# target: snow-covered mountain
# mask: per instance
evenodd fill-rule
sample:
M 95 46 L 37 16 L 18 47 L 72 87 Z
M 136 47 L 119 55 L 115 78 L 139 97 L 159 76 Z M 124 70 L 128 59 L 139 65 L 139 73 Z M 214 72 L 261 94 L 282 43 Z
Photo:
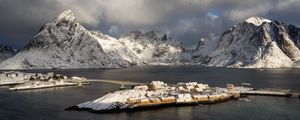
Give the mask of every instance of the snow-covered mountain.
M 14 56 L 15 55 L 17 51 L 11 47 L 9 46 L 4 45 L 0 45 L 0 62 L 1 62 L 9 58 Z
M 267 68 L 290 67 L 296 67 L 296 62 L 300 60 L 300 29 L 293 25 L 288 24 L 277 21 L 273 21 L 260 17 L 251 17 L 245 21 L 234 26 L 219 36 L 212 35 L 209 37 L 201 40 L 195 50 L 185 54 L 187 59 L 192 59 L 192 62 L 206 65 L 211 66 L 239 67 L 256 68 Z
M 94 31 L 88 31 L 76 21 L 74 15 L 70 10 L 66 10 L 52 21 L 42 26 L 38 34 L 34 36 L 32 40 L 19 52 L 15 56 L 0 63 L 0 69 L 52 69 L 75 68 L 114 68 L 129 67 L 133 65 L 160 64 L 178 62 L 178 58 L 182 51 L 182 47 L 178 44 L 169 40 L 166 35 L 160 32 L 156 32 L 152 31 L 147 33 L 137 32 L 132 32 L 125 34 L 119 39 Z
M 44 25 L 40 30 L 38 34 L 33 37 L 33 38 L 26 47 L 21 50 L 18 54 L 11 58 L 4 61 L 0 64 L 0 69 L 50 69 L 73 68 L 114 68 L 127 67 L 131 65 L 129 62 L 119 57 L 110 54 L 106 54 L 106 52 L 99 43 L 102 39 L 97 38 L 77 22 L 73 14 L 70 10 L 66 10 L 52 21 Z
M 195 49 L 191 50 L 185 50 L 181 44 L 173 41 L 168 38 L 167 34 L 157 31 L 144 32 L 138 31 L 134 31 L 123 34 L 118 38 L 111 37 L 100 32 L 92 31 L 87 30 L 77 22 L 72 12 L 69 9 L 58 16 L 52 21 L 42 26 L 38 34 L 34 36 L 30 42 L 14 56 L 12 48 L 0 46 L 0 69 L 52 69 L 75 68 L 114 68 L 129 67 L 135 65 L 163 65 L 186 64 L 200 64 L 209 66 L 232 67 L 261 68 L 295 67 L 300 66 L 300 29 L 293 25 L 288 24 L 259 17 L 251 17 L 226 31 L 221 35 L 216 35 L 212 34 L 208 37 L 200 40 Z
M 175 64 L 179 62 L 179 59 L 183 51 L 183 48 L 181 44 L 177 42 L 171 40 L 166 36 L 168 35 L 159 31 L 150 31 L 145 33 L 140 31 L 133 31 L 128 33 L 127 33 L 120 36 L 119 41 L 126 46 L 137 56 L 142 63 L 155 65 L 170 64 Z

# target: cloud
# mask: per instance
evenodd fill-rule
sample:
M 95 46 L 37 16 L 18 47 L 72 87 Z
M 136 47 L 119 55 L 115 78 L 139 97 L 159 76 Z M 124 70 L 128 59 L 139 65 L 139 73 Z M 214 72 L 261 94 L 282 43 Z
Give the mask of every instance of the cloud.
M 91 25 L 98 25 L 101 21 L 100 19 L 103 13 L 103 11 L 98 4 L 99 3 L 95 0 L 92 0 L 88 2 L 87 1 L 77 0 L 56 0 L 59 4 L 60 2 L 60 7 L 61 7 L 65 9 L 70 9 L 76 14 L 77 18 L 81 23 Z
M 99 30 L 107 34 L 115 36 L 121 33 L 133 30 L 141 30 L 145 31 L 152 30 L 159 30 L 167 32 L 173 39 L 178 40 L 185 44 L 187 46 L 192 46 L 202 37 L 204 37 L 211 33 L 215 33 L 219 34 L 234 24 L 236 24 L 251 16 L 261 16 L 276 20 L 280 20 L 289 23 L 299 25 L 300 17 L 296 10 L 300 7 L 300 0 L 91 0 L 87 1 L 79 0 L 32 0 L 28 1 L 20 0 L 0 0 L 0 27 L 0 43 L 13 45 L 20 48 L 34 36 L 41 25 L 51 20 L 65 9 L 71 9 L 75 14 L 80 23 L 84 25 L 87 28 L 93 30 Z

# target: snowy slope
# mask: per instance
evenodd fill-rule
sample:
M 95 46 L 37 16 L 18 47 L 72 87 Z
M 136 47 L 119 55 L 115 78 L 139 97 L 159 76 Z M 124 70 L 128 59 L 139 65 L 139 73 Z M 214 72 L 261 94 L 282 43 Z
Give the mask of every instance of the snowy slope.
M 120 41 L 117 39 L 107 35 L 101 33 L 101 32 L 94 31 L 92 32 L 91 32 L 97 39 L 99 43 L 102 47 L 104 53 L 107 55 L 111 56 L 115 58 L 119 58 L 131 64 L 132 65 L 136 65 L 140 63 L 139 57 L 135 55 L 133 51 L 132 51 Z
M 41 28 L 39 33 L 31 40 L 29 44 L 16 55 L 0 64 L 0 69 L 50 69 L 73 68 L 114 68 L 127 67 L 131 65 L 124 60 L 120 58 L 108 55 L 106 55 L 98 41 L 98 39 L 82 26 L 77 22 L 73 14 L 70 10 L 66 10 L 52 21 L 46 24 Z
M 179 59 L 183 51 L 183 49 L 182 45 L 173 41 L 169 40 L 166 34 L 158 31 L 150 31 L 146 33 L 144 33 L 140 31 L 132 31 L 132 32 L 121 35 L 122 36 L 118 39 L 122 42 L 121 43 L 128 47 L 139 59 L 142 62 L 146 64 L 150 64 L 155 65 L 160 64 L 158 65 L 167 64 L 175 64 L 179 62 Z
M 262 68 L 293 67 L 292 64 L 300 59 L 300 39 L 300 29 L 295 26 L 276 21 L 273 21 L 259 17 L 252 17 L 239 24 L 234 26 L 228 30 L 224 32 L 221 36 L 211 36 L 208 38 L 202 40 L 194 51 L 192 52 L 190 57 L 194 63 L 205 64 L 203 65 L 214 66 L 237 67 Z
M 10 46 L 0 45 L 0 62 L 1 62 L 9 58 L 14 56 L 16 54 L 16 50 L 15 50 L 11 47 Z
M 126 107 L 125 101 L 126 103 L 127 101 L 127 99 L 130 98 L 146 98 L 146 93 L 148 92 L 141 90 L 125 90 L 121 91 L 117 91 L 110 93 L 109 93 L 102 97 L 98 99 L 91 101 L 90 101 L 76 105 L 80 108 L 86 108 L 96 110 L 107 110 L 119 108 Z

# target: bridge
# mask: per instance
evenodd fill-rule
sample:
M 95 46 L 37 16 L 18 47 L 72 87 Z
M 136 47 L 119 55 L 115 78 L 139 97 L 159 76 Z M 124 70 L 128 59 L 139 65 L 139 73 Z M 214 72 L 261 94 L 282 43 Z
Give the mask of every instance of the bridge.
M 67 80 L 67 82 L 71 82 L 78 83 L 78 86 L 84 86 L 82 85 L 87 84 L 91 82 L 96 82 L 107 83 L 116 84 L 120 85 L 120 89 L 124 89 L 126 88 L 125 85 L 145 85 L 145 83 L 134 82 L 122 80 L 114 80 L 98 79 L 71 79 Z

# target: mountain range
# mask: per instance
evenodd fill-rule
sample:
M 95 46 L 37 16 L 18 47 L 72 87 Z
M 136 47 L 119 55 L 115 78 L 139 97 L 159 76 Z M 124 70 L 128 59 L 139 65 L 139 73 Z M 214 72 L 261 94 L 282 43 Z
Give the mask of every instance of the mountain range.
M 72 11 L 66 10 L 50 22 L 42 26 L 40 30 L 26 46 L 17 53 L 13 52 L 8 48 L 4 48 L 0 45 L 0 69 L 64 69 L 87 68 L 117 68 L 148 65 L 167 65 L 196 64 L 208 66 L 227 67 L 252 68 L 269 68 L 292 67 L 297 67 L 300 59 L 300 29 L 296 26 L 277 21 L 273 21 L 260 17 L 252 17 L 239 24 L 235 25 L 220 35 L 211 34 L 206 38 L 202 38 L 194 49 L 187 50 L 179 43 L 170 39 L 165 33 L 158 31 L 152 31 L 146 32 L 138 31 L 134 31 L 120 35 L 118 39 L 97 31 L 89 31 L 77 22 Z

